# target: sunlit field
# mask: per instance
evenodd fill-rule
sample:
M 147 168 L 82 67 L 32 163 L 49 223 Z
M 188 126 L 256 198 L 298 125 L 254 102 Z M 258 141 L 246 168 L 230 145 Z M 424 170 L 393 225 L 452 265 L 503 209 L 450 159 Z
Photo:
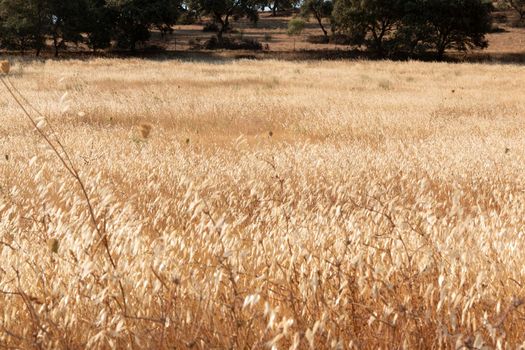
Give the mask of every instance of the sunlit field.
M 15 61 L 7 78 L 36 110 L 26 106 L 40 129 L 66 158 L 57 141 L 64 147 L 79 178 L 69 172 L 2 85 L 0 97 L 0 345 L 5 348 L 80 349 L 88 348 L 175 349 L 339 349 L 518 348 L 525 340 L 525 66 L 398 62 L 327 62 L 231 61 L 197 62 L 99 59 L 88 61 Z

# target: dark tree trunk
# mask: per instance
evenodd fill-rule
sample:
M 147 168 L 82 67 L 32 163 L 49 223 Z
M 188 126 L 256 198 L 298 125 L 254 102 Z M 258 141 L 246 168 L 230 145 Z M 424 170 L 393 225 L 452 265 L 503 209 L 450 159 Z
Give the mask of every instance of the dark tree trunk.
M 445 46 L 443 45 L 441 46 L 439 46 L 437 50 L 437 59 L 441 61 L 442 59 L 443 61 L 445 50 Z
M 221 43 L 223 42 L 223 36 L 224 32 L 228 29 L 229 25 L 229 14 L 227 14 L 224 20 L 221 15 L 217 13 L 214 14 L 214 15 L 216 23 L 220 24 L 219 30 L 217 33 L 217 38 L 220 44 Z
M 221 43 L 223 42 L 223 35 L 226 29 L 226 25 L 224 21 L 223 22 L 221 18 L 220 25 L 220 27 L 218 32 L 217 33 L 217 38 L 220 44 Z
M 446 48 L 446 42 L 444 38 L 440 36 L 440 37 L 436 46 L 437 52 L 437 58 L 438 60 L 442 60 L 443 59 Z
M 328 33 L 324 26 L 322 22 L 322 17 L 316 12 L 314 12 L 316 19 L 317 20 L 320 27 L 323 32 L 325 38 L 328 39 Z
M 229 15 L 227 15 L 224 20 L 221 17 L 220 20 L 220 27 L 217 37 L 220 43 L 222 43 L 224 34 L 229 28 Z
M 272 16 L 277 16 L 278 2 L 278 0 L 275 0 L 271 9 L 272 11 Z
M 381 31 L 379 34 L 378 34 L 375 27 L 372 28 L 373 44 L 376 52 L 379 57 L 383 57 L 384 55 L 383 42 L 382 44 L 383 36 Z
M 439 36 L 438 41 L 436 45 L 437 51 L 437 59 L 441 61 L 444 57 L 444 55 L 448 45 L 450 44 L 449 33 L 452 31 L 448 29 L 443 29 L 439 30 Z
M 57 37 L 56 33 L 54 34 L 53 35 L 53 39 L 54 53 L 54 57 L 58 57 L 59 55 L 59 48 L 60 44 Z
M 43 18 L 42 19 L 43 13 L 42 15 L 43 9 L 43 5 L 41 1 L 40 0 L 37 4 L 37 5 L 38 27 L 36 35 L 37 42 L 36 55 L 37 57 L 40 56 L 41 50 L 42 50 L 42 46 L 45 45 L 44 37 Z

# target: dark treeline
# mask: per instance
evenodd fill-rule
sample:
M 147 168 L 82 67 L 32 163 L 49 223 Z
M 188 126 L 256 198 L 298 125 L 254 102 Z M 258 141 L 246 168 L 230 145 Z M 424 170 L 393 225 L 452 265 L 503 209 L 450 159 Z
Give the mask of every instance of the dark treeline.
M 479 0 L 371 0 L 367 1 L 351 0 L 339 0 L 335 2 L 331 18 L 336 31 L 346 34 L 354 44 L 363 45 L 381 56 L 400 54 L 415 56 L 423 54 L 429 51 L 436 53 L 439 59 L 443 57 L 445 50 L 450 49 L 464 51 L 474 48 L 486 48 L 488 44 L 485 36 L 492 28 L 492 18 L 491 13 L 493 6 L 491 1 Z
M 400 54 L 415 56 L 433 51 L 440 58 L 447 49 L 463 50 L 487 47 L 485 36 L 491 29 L 492 2 L 488 0 L 278 0 L 271 1 L 249 0 L 22 0 L 0 0 L 0 48 L 25 52 L 32 50 L 37 54 L 50 45 L 57 56 L 68 45 L 82 43 L 94 51 L 111 47 L 120 49 L 135 50 L 138 44 L 148 42 L 152 30 L 158 30 L 164 35 L 171 33 L 174 24 L 191 22 L 206 17 L 217 33 L 216 39 L 220 44 L 234 21 L 244 17 L 256 23 L 261 9 L 271 10 L 275 16 L 279 11 L 299 10 L 303 17 L 313 18 L 319 25 L 325 41 L 342 40 L 347 44 L 364 47 L 382 57 Z
M 0 0 L 0 46 L 5 49 L 22 51 L 35 50 L 38 56 L 50 41 L 56 54 L 69 43 L 86 43 L 91 50 L 104 49 L 115 44 L 118 48 L 134 50 L 137 44 L 148 40 L 152 29 L 159 29 L 162 33 L 171 32 L 173 26 L 179 17 L 183 9 L 181 1 L 170 0 L 17 0 Z

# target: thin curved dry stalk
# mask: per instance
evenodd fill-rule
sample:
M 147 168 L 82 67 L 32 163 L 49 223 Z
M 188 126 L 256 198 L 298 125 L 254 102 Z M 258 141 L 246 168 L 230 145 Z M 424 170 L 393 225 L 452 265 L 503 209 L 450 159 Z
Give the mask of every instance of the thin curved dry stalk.
M 56 135 L 56 133 L 48 118 L 30 104 L 28 100 L 25 98 L 8 78 L 0 74 L 0 80 L 12 98 L 20 108 L 31 124 L 44 141 L 48 144 L 61 163 L 78 185 L 82 192 L 92 224 L 96 231 L 100 239 L 99 243 L 94 246 L 97 247 L 100 243 L 104 246 L 107 258 L 114 269 L 117 270 L 117 264 L 111 252 L 110 245 L 107 233 L 100 228 L 99 221 L 96 216 L 92 202 L 86 188 L 85 184 L 81 178 L 79 173 L 67 151 Z M 54 136 L 58 147 L 53 142 L 50 138 L 38 124 L 24 104 L 28 106 L 40 116 L 46 120 Z M 127 300 L 124 288 L 119 278 L 118 282 L 123 304 L 123 309 L 124 315 L 127 315 Z

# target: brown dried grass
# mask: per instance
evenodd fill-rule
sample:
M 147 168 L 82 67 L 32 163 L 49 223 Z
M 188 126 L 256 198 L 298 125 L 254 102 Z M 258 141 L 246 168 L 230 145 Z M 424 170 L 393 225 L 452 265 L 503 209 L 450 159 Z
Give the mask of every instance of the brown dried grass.
M 10 65 L 9 61 L 0 61 L 0 72 L 4 74 L 8 74 L 10 70 Z
M 43 144 L 9 97 L 1 93 L 0 160 L 0 345 L 19 348 L 375 348 L 517 348 L 525 340 L 522 313 L 525 282 L 523 232 L 525 141 L 524 98 L 520 84 L 525 74 L 521 66 L 364 62 L 239 62 L 223 64 L 94 60 L 89 62 L 15 63 L 11 80 L 47 119 L 79 170 L 94 209 L 99 231 L 106 233 L 106 245 L 91 223 L 82 190 Z M 136 84 L 134 90 L 100 90 L 96 87 L 107 81 Z M 133 136 L 145 119 L 156 129 L 145 142 Z M 244 87 L 232 82 L 256 79 L 276 83 Z M 66 90 L 71 94 L 69 112 L 57 102 Z M 164 84 L 164 80 L 195 83 Z

